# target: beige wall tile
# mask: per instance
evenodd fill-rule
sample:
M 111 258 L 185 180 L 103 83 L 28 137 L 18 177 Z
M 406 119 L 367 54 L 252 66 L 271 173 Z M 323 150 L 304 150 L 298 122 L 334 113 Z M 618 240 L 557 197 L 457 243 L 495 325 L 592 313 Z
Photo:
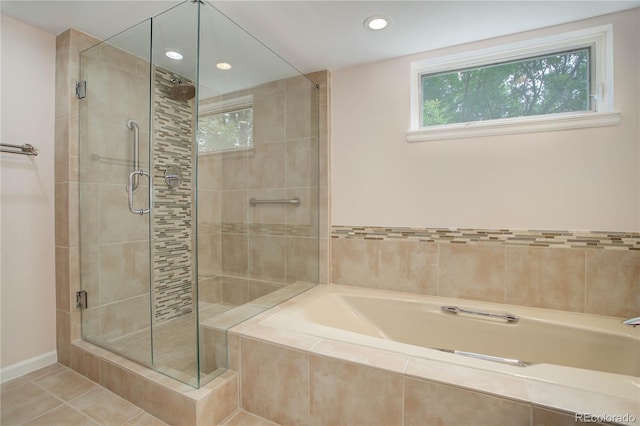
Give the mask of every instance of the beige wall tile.
M 55 144 L 54 148 L 55 182 L 57 183 L 69 181 L 69 118 L 67 117 L 61 118 L 55 120 Z
M 233 232 L 238 233 L 243 233 L 247 232 L 247 219 L 248 199 L 246 190 L 235 190 L 231 191 L 221 191 L 221 220 L 223 224 L 233 224 Z
M 624 250 L 587 250 L 586 255 L 586 283 L 587 299 L 586 312 L 591 314 L 613 316 L 628 318 L 640 315 L 640 252 Z
M 303 76 L 286 79 L 286 131 L 285 136 L 287 140 L 294 139 L 304 138 L 317 135 L 318 129 L 318 90 L 310 80 Z
M 55 242 L 56 246 L 69 247 L 69 182 L 64 183 L 56 183 L 55 188 Z
M 505 295 L 505 256 L 504 247 L 495 246 L 457 244 L 440 244 L 439 251 L 439 292 L 440 296 L 504 303 Z
M 507 247 L 507 303 L 511 304 L 580 312 L 584 312 L 585 284 L 585 254 L 583 250 L 533 247 Z
M 199 154 L 197 159 L 198 163 L 198 188 L 201 190 L 218 190 L 222 189 L 221 181 L 222 177 L 222 166 L 221 155 L 217 154 Z
M 200 277 L 213 276 L 219 274 L 222 268 L 221 237 L 220 233 L 214 234 L 199 234 L 197 239 L 198 247 L 198 272 Z
M 530 425 L 531 409 L 529 405 L 445 385 L 420 380 L 405 378 L 404 383 L 404 425 L 409 426 L 414 425 L 418 426 L 435 425 L 442 426 L 468 424 L 472 425 L 513 426 L 519 425 L 526 426 Z
M 129 212 L 128 207 L 127 193 L 122 185 L 100 185 L 100 237 L 102 243 L 110 243 L 147 240 L 149 237 L 149 215 L 134 215 Z M 148 207 L 147 189 L 141 184 L 136 192 L 134 199 L 134 207 L 139 209 Z
M 100 304 L 107 304 L 149 293 L 149 269 L 150 265 L 149 246 L 147 242 L 130 243 L 103 245 L 100 249 Z
M 286 238 L 281 236 L 271 236 L 249 235 L 249 263 L 248 267 L 249 277 L 255 279 L 285 283 Z
M 217 277 L 205 278 L 198 280 L 198 300 L 201 301 L 211 303 L 222 302 L 222 297 L 221 278 L 216 276 Z
M 276 142 L 278 143 L 257 144 L 248 159 L 248 166 L 247 185 L 249 189 L 264 188 L 283 188 L 285 184 L 285 146 L 284 142 Z
M 331 265 L 332 283 L 337 284 L 352 285 L 373 288 L 377 288 L 379 284 L 380 264 L 381 241 L 377 240 L 351 239 L 331 239 Z
M 288 141 L 286 143 L 285 155 L 286 177 L 286 187 L 318 187 L 319 162 L 318 153 L 318 141 L 317 137 L 303 139 Z
M 70 318 L 70 314 L 61 310 L 56 310 L 56 348 L 57 350 L 58 362 L 66 366 L 70 366 L 70 350 L 69 346 L 71 341 Z
M 270 96 L 257 96 L 254 98 L 253 111 L 253 119 L 254 141 L 255 145 L 272 142 L 280 142 L 284 140 L 285 106 L 285 97 L 282 94 Z
M 403 380 L 401 375 L 332 359 L 313 355 L 309 357 L 310 403 L 310 425 L 363 425 L 367 424 L 394 425 L 402 424 L 402 410 Z
M 66 247 L 55 247 L 55 270 L 56 278 L 55 276 L 56 290 L 56 308 L 63 311 L 68 312 L 70 311 L 69 271 L 69 249 Z
M 251 233 L 263 234 L 284 233 L 287 207 L 285 204 L 260 204 L 251 206 L 248 201 L 252 198 L 262 200 L 283 199 L 287 197 L 285 189 L 256 189 L 248 191 L 248 196 L 245 200 L 245 206 L 248 206 L 248 210 L 245 210 L 248 215 L 249 229 Z
M 380 288 L 389 290 L 432 295 L 438 295 L 438 244 L 415 241 L 384 240 L 381 245 Z
M 248 280 L 244 278 L 240 278 L 225 276 L 221 276 L 221 282 L 222 302 L 237 306 L 247 303 L 249 300 Z
M 309 370 L 308 354 L 249 339 L 242 338 L 241 343 L 241 377 L 242 407 L 246 410 L 279 424 L 307 424 L 309 412 Z
M 219 232 L 222 214 L 221 205 L 221 191 L 207 190 L 200 190 L 198 192 L 197 206 L 198 234 L 207 234 Z
M 247 189 L 248 160 L 246 151 L 238 151 L 221 154 L 220 189 L 226 190 L 239 189 Z
M 219 424 L 239 408 L 239 395 L 238 376 L 235 374 L 223 384 L 212 390 L 208 398 L 202 398 L 197 402 L 196 413 L 198 424 Z
M 286 225 L 287 235 L 314 237 L 319 236 L 319 213 L 318 209 L 319 201 L 318 197 L 319 195 L 317 186 L 310 188 L 287 188 L 286 195 L 286 199 L 300 198 L 300 204 L 296 205 L 288 205 L 286 208 Z
M 229 234 L 221 234 L 221 254 L 222 274 L 239 277 L 247 277 L 248 269 L 248 239 L 247 235 Z
M 100 310 L 100 328 L 102 336 L 107 339 L 119 337 L 126 334 L 131 333 L 149 326 L 150 319 L 149 304 L 149 294 L 143 295 L 102 306 Z
M 318 239 L 314 238 L 286 237 L 286 283 L 302 282 L 313 283 L 318 281 L 319 267 L 319 243 Z

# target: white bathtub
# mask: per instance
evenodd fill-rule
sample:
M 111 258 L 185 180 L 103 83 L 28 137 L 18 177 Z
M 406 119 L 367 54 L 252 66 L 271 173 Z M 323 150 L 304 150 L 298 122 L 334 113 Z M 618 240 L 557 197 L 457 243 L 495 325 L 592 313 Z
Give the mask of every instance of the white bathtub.
M 332 341 L 338 341 L 403 354 L 412 357 L 488 371 L 594 392 L 629 401 L 640 401 L 640 329 L 622 325 L 619 319 L 583 314 L 419 295 L 414 295 L 335 285 L 319 285 L 294 299 L 264 318 L 260 319 L 260 326 L 281 330 L 287 330 Z M 471 314 L 442 312 L 441 306 L 451 306 L 499 315 L 509 314 L 520 318 L 516 321 Z M 439 349 L 458 351 L 466 354 L 445 352 Z M 485 356 L 493 357 L 488 360 L 479 358 Z

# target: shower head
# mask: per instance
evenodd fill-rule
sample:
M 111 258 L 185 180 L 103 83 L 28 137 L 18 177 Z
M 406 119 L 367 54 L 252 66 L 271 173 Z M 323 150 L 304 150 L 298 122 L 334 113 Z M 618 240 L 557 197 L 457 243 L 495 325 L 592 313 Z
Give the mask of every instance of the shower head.
M 191 99 L 195 97 L 195 86 L 191 84 L 183 83 L 179 78 L 175 77 L 171 77 L 171 82 L 174 84 L 171 88 L 169 92 L 169 97 L 174 100 L 181 101 L 186 101 Z

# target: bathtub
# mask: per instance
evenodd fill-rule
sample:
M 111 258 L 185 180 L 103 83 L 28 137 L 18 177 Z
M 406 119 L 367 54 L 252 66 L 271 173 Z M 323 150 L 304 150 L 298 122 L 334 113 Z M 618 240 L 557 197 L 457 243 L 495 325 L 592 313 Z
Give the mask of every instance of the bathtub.
M 336 285 L 319 285 L 258 318 L 255 324 L 262 328 L 255 335 L 272 329 L 278 337 L 287 332 L 379 350 L 383 353 L 393 353 L 446 365 L 489 372 L 557 386 L 560 390 L 576 389 L 627 402 L 623 406 L 630 407 L 637 418 L 640 411 L 640 329 L 622 325 L 620 319 L 583 314 L 448 298 L 417 295 Z

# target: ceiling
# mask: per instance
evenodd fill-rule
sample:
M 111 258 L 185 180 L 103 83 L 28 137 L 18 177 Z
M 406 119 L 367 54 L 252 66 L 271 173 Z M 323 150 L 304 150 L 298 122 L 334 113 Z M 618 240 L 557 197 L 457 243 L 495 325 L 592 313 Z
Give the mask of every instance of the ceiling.
M 213 6 L 303 73 L 324 69 L 334 70 L 360 64 L 505 35 L 587 18 L 640 6 L 640 0 L 626 1 L 591 0 L 575 1 L 550 0 L 546 1 L 482 1 L 341 1 L 337 0 L 313 1 L 259 1 L 210 1 Z M 0 4 L 2 13 L 53 34 L 59 34 L 71 26 L 103 40 L 176 5 L 182 1 L 59 1 L 3 0 Z M 385 15 L 391 18 L 393 24 L 385 30 L 374 32 L 363 28 L 363 20 L 372 15 Z M 220 31 L 214 35 L 219 45 L 226 45 L 230 51 L 236 37 L 226 37 Z M 180 26 L 185 33 L 194 31 L 193 20 Z M 180 30 L 173 37 L 180 36 Z

